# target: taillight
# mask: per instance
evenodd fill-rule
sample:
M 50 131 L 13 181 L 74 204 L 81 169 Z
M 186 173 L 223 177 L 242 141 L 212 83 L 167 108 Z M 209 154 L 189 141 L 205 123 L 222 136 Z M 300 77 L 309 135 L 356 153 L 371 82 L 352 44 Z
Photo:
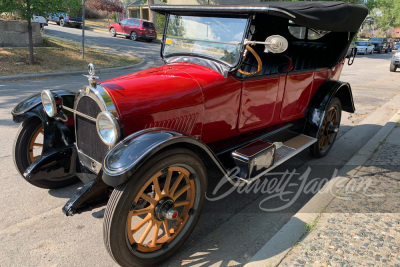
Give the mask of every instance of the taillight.
M 67 16 L 68 19 L 70 19 L 70 16 Z
M 145 31 L 145 28 L 141 28 L 138 30 L 142 31 Z

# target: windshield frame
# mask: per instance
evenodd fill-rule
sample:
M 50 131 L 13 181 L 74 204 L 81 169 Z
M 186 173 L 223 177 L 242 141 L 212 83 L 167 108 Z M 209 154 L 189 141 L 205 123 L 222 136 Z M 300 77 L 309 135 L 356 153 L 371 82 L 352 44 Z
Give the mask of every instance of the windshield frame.
M 222 60 L 209 56 L 190 53 L 177 53 L 166 55 L 164 53 L 165 45 L 167 36 L 167 32 L 170 16 L 175 14 L 171 13 L 167 13 L 166 16 L 162 42 L 161 45 L 160 55 L 165 62 L 167 58 L 178 57 L 189 57 L 200 58 L 213 61 L 222 65 L 230 69 L 229 71 L 234 71 L 240 66 L 245 48 L 244 42 L 248 35 L 250 28 L 252 16 L 248 15 L 232 16 L 223 16 L 211 15 L 193 16 L 196 17 L 212 17 L 231 18 L 246 19 L 246 23 L 241 41 L 238 45 L 240 46 L 239 51 L 239 57 L 235 65 L 230 65 L 226 62 Z

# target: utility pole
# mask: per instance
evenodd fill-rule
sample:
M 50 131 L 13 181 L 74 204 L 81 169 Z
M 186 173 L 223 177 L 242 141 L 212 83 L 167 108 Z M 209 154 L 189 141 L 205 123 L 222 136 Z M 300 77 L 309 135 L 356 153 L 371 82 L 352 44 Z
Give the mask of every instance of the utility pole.
M 85 0 L 82 0 L 82 6 L 83 4 L 82 9 L 82 60 L 84 57 L 84 48 L 85 32 Z

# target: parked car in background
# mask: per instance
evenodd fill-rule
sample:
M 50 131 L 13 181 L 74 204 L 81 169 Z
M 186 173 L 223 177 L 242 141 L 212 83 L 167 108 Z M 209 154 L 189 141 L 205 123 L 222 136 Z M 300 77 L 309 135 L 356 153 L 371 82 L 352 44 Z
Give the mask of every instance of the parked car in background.
M 68 217 L 107 204 L 104 215 L 103 239 L 108 253 L 120 266 L 156 266 L 178 251 L 190 235 L 199 219 L 206 195 L 208 181 L 229 181 L 234 188 L 251 184 L 307 148 L 316 159 L 328 154 L 339 132 L 342 111 L 354 113 L 355 109 L 350 84 L 339 79 L 346 60 L 345 55 L 350 44 L 368 13 L 367 6 L 336 2 L 267 2 L 252 4 L 225 6 L 188 6 L 152 5 L 151 10 L 167 16 L 160 55 L 166 64 L 98 83 L 93 64 L 89 65 L 89 85 L 71 90 L 43 90 L 18 103 L 12 111 L 13 121 L 21 123 L 14 145 L 14 161 L 18 171 L 29 184 L 44 188 L 60 188 L 81 180 L 85 185 L 63 206 L 63 211 Z M 129 19 L 110 26 L 110 33 L 141 37 L 155 38 L 155 31 L 148 22 Z M 26 195 L 28 190 L 18 189 Z
M 398 50 L 400 47 L 400 42 L 396 43 L 395 42 L 393 49 L 394 50 Z
M 391 72 L 395 72 L 400 65 L 400 52 L 396 52 L 393 56 L 391 60 L 390 66 L 390 70 Z
M 154 24 L 146 20 L 130 18 L 121 20 L 119 23 L 114 23 L 109 26 L 109 32 L 112 37 L 114 37 L 117 35 L 122 35 L 134 41 L 141 39 L 145 40 L 148 42 L 150 42 L 157 38 L 156 30 Z
M 82 16 L 81 15 L 75 16 L 71 16 L 67 13 L 57 13 L 55 14 L 49 14 L 51 15 L 47 18 L 49 22 L 50 21 L 55 22 L 62 27 L 71 25 L 76 27 L 79 28 L 80 28 L 83 22 L 82 20 Z
M 385 52 L 386 53 L 391 52 L 391 47 L 387 39 L 388 38 L 380 37 L 373 37 L 369 39 L 369 43 L 370 42 L 376 47 L 373 49 L 379 53 Z
M 38 22 L 40 24 L 40 28 L 43 33 L 44 30 L 44 26 L 48 26 L 47 20 L 42 16 L 38 15 L 33 15 L 32 20 L 32 22 Z
M 360 54 L 372 54 L 374 52 L 375 46 L 371 43 L 368 41 L 356 41 L 355 43 L 357 47 L 357 53 Z

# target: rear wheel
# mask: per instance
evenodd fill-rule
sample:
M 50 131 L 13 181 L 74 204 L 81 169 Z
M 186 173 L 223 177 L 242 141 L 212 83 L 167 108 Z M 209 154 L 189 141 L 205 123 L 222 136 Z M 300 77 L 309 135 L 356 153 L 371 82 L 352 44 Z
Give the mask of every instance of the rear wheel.
M 111 36 L 111 37 L 115 37 L 116 36 L 116 32 L 114 28 L 111 28 L 109 32 Z
M 122 266 L 145 266 L 154 265 L 167 258 L 177 251 L 189 236 L 198 220 L 203 203 L 207 184 L 205 168 L 198 156 L 189 150 L 183 149 L 174 149 L 162 153 L 145 163 L 138 172 L 126 183 L 115 188 L 112 193 L 105 212 L 103 234 L 105 244 L 108 251 L 115 261 Z
M 60 19 L 60 26 L 63 27 L 65 26 L 65 20 L 64 19 Z
M 44 134 L 42 122 L 38 117 L 32 117 L 22 123 L 20 127 L 17 135 L 14 141 L 13 154 L 14 162 L 17 169 L 22 176 L 26 169 L 37 159 L 42 155 L 43 141 Z M 64 187 L 74 183 L 78 181 L 78 178 L 74 176 L 65 176 L 67 177 L 44 180 L 26 180 L 31 184 L 41 188 L 52 189 Z
M 320 126 L 317 136 L 317 142 L 313 144 L 310 148 L 311 153 L 314 157 L 319 158 L 327 155 L 333 144 L 335 140 L 340 126 L 341 114 L 341 103 L 339 99 L 335 97 L 330 102 L 326 110 L 325 111 L 325 115 L 323 120 Z
M 138 37 L 136 32 L 134 30 L 132 33 L 131 31 L 130 38 L 132 41 L 137 41 Z

